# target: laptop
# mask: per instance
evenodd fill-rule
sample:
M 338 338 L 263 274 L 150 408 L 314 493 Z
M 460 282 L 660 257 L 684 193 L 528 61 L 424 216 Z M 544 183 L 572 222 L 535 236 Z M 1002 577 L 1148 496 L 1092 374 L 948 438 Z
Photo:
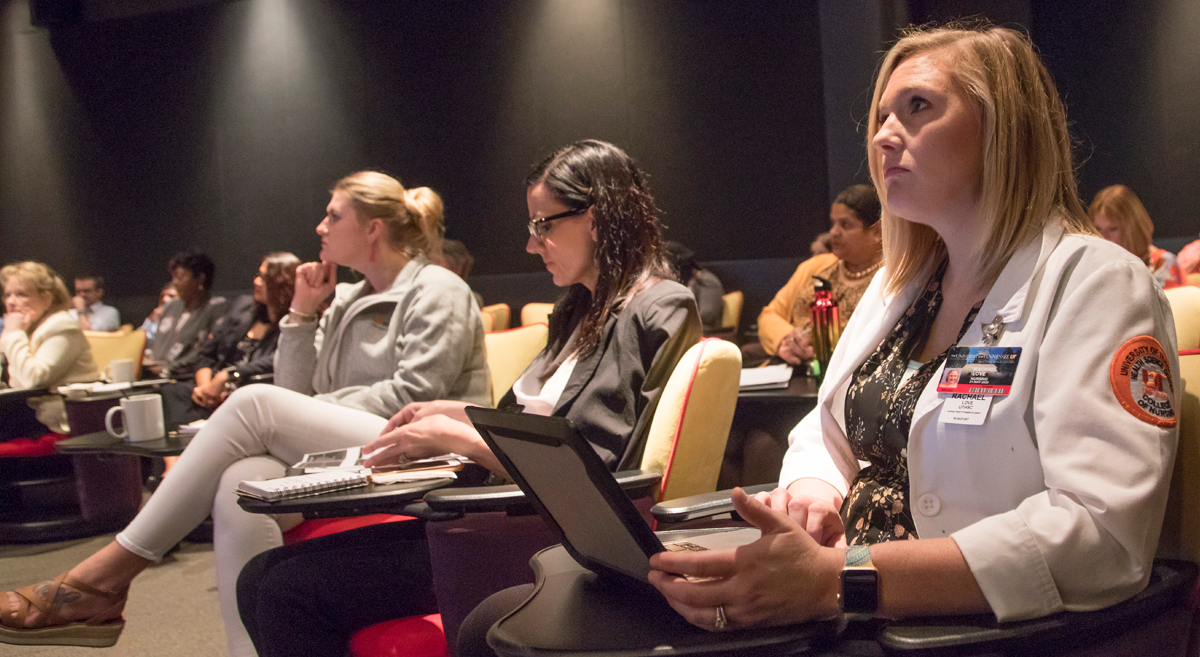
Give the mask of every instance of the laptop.
M 664 550 L 716 550 L 732 548 L 752 542 L 761 535 L 758 529 L 715 530 L 710 533 L 664 544 L 650 528 L 589 443 L 567 419 L 468 406 L 466 413 L 494 454 L 571 555 L 579 564 L 596 573 L 645 582 L 650 571 L 649 557 Z

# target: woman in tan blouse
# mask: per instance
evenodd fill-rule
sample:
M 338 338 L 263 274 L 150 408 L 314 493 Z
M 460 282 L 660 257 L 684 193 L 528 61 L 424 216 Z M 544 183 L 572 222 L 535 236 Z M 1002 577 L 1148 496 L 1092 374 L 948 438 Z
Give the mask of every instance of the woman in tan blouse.
M 814 358 L 810 340 L 810 306 L 814 298 L 815 275 L 831 282 L 834 298 L 838 301 L 840 322 L 843 329 L 881 263 L 882 237 L 879 222 L 880 204 L 873 185 L 852 185 L 838 194 L 830 210 L 832 253 L 815 256 L 801 264 L 791 278 L 759 316 L 758 322 L 760 342 L 767 354 L 779 356 L 795 366 Z

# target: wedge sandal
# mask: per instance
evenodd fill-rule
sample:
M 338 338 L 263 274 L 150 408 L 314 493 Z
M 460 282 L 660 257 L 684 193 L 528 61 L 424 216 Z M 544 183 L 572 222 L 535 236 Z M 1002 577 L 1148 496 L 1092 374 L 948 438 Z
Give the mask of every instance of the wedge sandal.
M 45 597 L 34 590 L 40 585 L 36 584 L 15 591 L 18 600 L 15 606 L 9 601 L 7 594 L 0 598 L 0 643 L 20 645 L 58 645 L 92 647 L 108 647 L 116 644 L 125 624 L 122 614 L 127 598 L 128 588 L 115 592 L 101 591 L 75 579 L 64 571 L 54 581 Z M 56 600 L 63 583 L 84 594 L 112 601 L 110 606 L 86 621 L 65 621 L 58 616 L 62 601 Z M 44 614 L 34 627 L 26 627 L 26 620 L 32 606 Z

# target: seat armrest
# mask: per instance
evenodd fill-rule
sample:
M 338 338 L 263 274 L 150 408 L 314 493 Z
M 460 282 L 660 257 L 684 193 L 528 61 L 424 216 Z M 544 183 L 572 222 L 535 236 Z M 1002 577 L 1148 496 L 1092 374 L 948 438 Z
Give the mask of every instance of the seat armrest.
M 710 493 L 685 497 L 660 503 L 651 508 L 651 512 L 656 521 L 668 523 L 682 522 L 727 513 L 735 511 L 731 500 L 731 490 L 723 490 Z M 760 492 L 770 492 L 776 488 L 777 484 L 764 484 L 742 488 L 746 493 L 752 496 Z
M 425 494 L 424 501 L 433 511 L 463 513 L 507 510 L 511 512 L 520 507 L 528 505 L 524 493 L 515 485 L 469 487 L 436 489 Z M 632 497 L 638 496 L 657 486 L 662 477 L 659 473 L 639 470 L 616 472 L 614 477 L 625 492 Z
M 1146 589 L 1129 599 L 1106 608 L 1092 611 L 1068 611 L 1030 620 L 998 624 L 992 614 L 968 616 L 916 618 L 889 622 L 876 637 L 885 654 L 940 655 L 1022 654 L 1063 654 L 1067 647 L 1083 650 L 1070 650 L 1068 654 L 1156 654 L 1160 645 L 1172 645 L 1172 638 L 1130 643 L 1119 640 L 1123 633 L 1148 626 L 1170 631 L 1175 627 L 1165 619 L 1169 610 L 1185 610 L 1189 621 L 1192 615 L 1190 600 L 1197 577 L 1197 565 L 1192 562 L 1156 559 Z M 1110 649 L 1104 650 L 1101 640 L 1109 640 Z

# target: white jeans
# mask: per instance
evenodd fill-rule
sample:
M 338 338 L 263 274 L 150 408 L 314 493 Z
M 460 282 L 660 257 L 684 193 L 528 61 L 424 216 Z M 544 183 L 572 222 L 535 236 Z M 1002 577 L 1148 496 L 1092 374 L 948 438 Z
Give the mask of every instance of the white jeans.
M 240 621 L 236 600 L 236 581 L 243 566 L 257 554 L 282 545 L 282 530 L 298 524 L 299 517 L 250 514 L 237 507 L 235 490 L 240 481 L 284 476 L 287 465 L 298 461 L 305 453 L 362 445 L 376 438 L 388 420 L 365 412 L 324 402 L 272 385 L 253 385 L 237 390 L 214 414 L 185 450 L 144 508 L 116 539 L 123 548 L 155 562 L 211 514 L 214 521 L 214 547 L 218 595 L 231 656 L 256 655 L 252 644 Z

